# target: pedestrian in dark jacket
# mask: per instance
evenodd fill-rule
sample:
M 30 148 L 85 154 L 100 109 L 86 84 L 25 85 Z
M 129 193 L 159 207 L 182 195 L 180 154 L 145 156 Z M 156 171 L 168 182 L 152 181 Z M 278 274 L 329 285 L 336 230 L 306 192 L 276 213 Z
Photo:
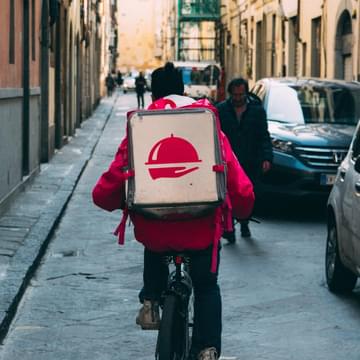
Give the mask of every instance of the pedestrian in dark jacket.
M 140 72 L 138 77 L 136 77 L 135 82 L 135 88 L 137 96 L 137 100 L 138 108 L 144 108 L 144 96 L 146 84 L 146 80 L 144 77 L 142 72 Z
M 248 83 L 244 78 L 234 78 L 228 85 L 229 98 L 217 105 L 222 130 L 228 138 L 233 150 L 241 165 L 253 183 L 256 192 L 259 178 L 261 174 L 270 170 L 273 156 L 272 150 L 272 146 L 267 124 L 266 114 L 261 102 L 255 95 L 249 94 Z M 250 237 L 251 235 L 247 220 L 241 222 L 241 235 L 244 237 Z M 225 233 L 223 237 L 227 238 L 231 242 L 235 242 L 235 232 Z
M 123 80 L 122 75 L 120 71 L 117 72 L 116 82 L 119 87 L 123 84 Z
M 108 97 L 111 97 L 113 93 L 113 91 L 116 85 L 113 77 L 110 72 L 105 79 L 105 84 L 107 88 L 107 93 Z

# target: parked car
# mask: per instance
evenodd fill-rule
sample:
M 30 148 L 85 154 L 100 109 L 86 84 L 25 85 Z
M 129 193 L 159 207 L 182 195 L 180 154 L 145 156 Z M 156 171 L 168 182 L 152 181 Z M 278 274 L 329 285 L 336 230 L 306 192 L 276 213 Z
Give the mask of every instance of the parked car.
M 153 70 L 147 69 L 146 71 L 145 69 L 144 75 L 146 82 L 146 89 L 147 91 L 151 91 L 151 75 Z
M 360 117 L 360 83 L 343 81 L 308 78 L 265 78 L 258 81 L 252 89 L 253 93 L 261 99 L 267 114 L 268 124 L 273 146 L 274 157 L 272 170 L 263 176 L 261 186 L 263 193 L 293 195 L 323 195 L 328 196 L 335 179 L 337 168 L 346 155 L 357 122 Z
M 135 91 L 135 76 L 129 75 L 131 76 L 127 75 L 129 76 L 125 76 L 123 79 L 122 89 L 124 94 L 128 92 L 129 91 Z
M 325 262 L 327 284 L 330 291 L 335 292 L 350 292 L 355 286 L 357 279 L 360 275 L 360 167 L 360 120 L 347 155 L 339 167 L 334 185 L 329 196 L 328 203 L 327 240 Z

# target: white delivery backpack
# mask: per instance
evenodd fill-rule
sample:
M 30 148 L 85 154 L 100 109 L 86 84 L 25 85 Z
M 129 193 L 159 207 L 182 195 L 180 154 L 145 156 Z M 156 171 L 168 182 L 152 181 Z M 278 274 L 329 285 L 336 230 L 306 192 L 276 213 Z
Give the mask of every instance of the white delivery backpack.
M 194 108 L 183 109 L 136 111 L 128 115 L 128 140 L 129 162 L 127 186 L 127 206 L 129 210 L 141 213 L 146 216 L 165 220 L 182 219 L 206 215 L 217 207 L 225 200 L 226 192 L 226 170 L 221 151 L 219 136 L 215 114 L 207 108 Z

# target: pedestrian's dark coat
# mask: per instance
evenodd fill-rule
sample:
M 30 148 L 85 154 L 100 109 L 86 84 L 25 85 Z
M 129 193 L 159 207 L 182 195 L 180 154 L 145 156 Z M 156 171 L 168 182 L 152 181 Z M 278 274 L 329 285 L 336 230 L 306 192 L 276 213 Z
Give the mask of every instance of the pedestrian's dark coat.
M 257 178 L 261 170 L 262 162 L 266 160 L 272 162 L 273 155 L 272 152 L 272 146 L 268 130 L 265 110 L 259 100 L 249 97 L 246 109 L 242 115 L 240 122 L 237 119 L 235 111 L 231 102 L 230 98 L 218 104 L 217 108 L 219 112 L 220 121 L 222 130 L 228 138 L 236 156 L 246 172 L 251 179 Z
M 115 86 L 115 82 L 114 78 L 110 75 L 108 75 L 105 80 L 106 85 L 108 89 L 113 90 L 113 89 Z
M 135 81 L 136 93 L 138 94 L 144 94 L 145 92 L 146 81 L 144 77 L 140 75 L 138 77 L 137 76 Z

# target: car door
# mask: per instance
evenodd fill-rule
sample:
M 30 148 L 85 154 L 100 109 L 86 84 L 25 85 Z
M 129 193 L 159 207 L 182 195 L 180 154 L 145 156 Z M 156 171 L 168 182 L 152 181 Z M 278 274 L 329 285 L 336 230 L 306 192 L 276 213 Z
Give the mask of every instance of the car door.
M 360 209 L 360 173 L 359 169 L 360 149 L 360 122 L 359 122 L 354 140 L 352 146 L 351 165 L 351 169 L 348 175 L 350 175 L 352 190 L 351 188 L 352 200 L 352 220 L 351 224 L 352 230 L 352 243 L 354 251 L 355 259 L 352 260 L 360 267 Z M 356 162 L 358 162 L 356 168 L 355 166 Z
M 338 171 L 339 180 L 337 184 L 336 184 L 339 195 L 339 213 L 338 234 L 340 241 L 341 250 L 346 262 L 354 264 L 360 250 L 358 245 L 356 248 L 356 237 L 360 236 L 355 234 L 359 231 L 359 225 L 356 216 L 357 207 L 359 207 L 359 195 L 355 187 L 358 180 L 359 175 L 355 170 L 354 166 L 357 155 L 359 145 L 360 129 L 360 122 L 357 128 L 347 156 L 341 164 Z

